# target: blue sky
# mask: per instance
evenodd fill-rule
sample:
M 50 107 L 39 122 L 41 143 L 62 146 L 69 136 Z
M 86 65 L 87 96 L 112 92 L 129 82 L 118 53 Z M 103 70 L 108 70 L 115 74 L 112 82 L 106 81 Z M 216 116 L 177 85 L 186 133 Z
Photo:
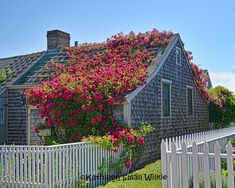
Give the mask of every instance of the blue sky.
M 76 39 L 79 43 L 86 42 L 99 42 L 121 31 L 126 33 L 130 31 L 142 32 L 156 28 L 160 30 L 169 30 L 180 34 L 185 44 L 185 48 L 193 52 L 194 56 L 194 62 L 204 68 L 209 70 L 213 85 L 222 84 L 235 92 L 235 37 L 233 36 L 235 32 L 235 1 L 231 0 L 224 1 L 216 0 L 209 0 L 205 1 L 201 0 L 194 1 L 190 0 L 167 0 L 163 1 L 155 0 L 120 0 L 116 1 L 112 0 L 69 0 L 65 1 L 59 0 L 1 0 L 0 5 L 0 58 L 31 53 L 44 50 L 46 49 L 46 31 L 54 29 L 59 29 L 71 34 L 71 45 Z

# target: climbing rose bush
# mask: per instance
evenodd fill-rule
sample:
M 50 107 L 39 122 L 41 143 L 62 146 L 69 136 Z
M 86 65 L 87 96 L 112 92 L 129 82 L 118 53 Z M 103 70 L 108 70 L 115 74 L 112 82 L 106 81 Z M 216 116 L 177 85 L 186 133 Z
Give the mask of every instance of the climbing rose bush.
M 222 101 L 223 108 L 218 108 L 218 104 L 214 102 L 211 102 L 209 110 L 210 114 L 210 122 L 213 122 L 216 128 L 222 128 L 226 127 L 230 125 L 230 123 L 235 122 L 235 98 L 232 91 L 228 90 L 228 89 L 221 86 L 216 86 L 216 87 L 209 90 L 209 95 L 213 97 L 214 99 L 214 101 Z
M 105 43 L 84 44 L 78 47 L 66 48 L 66 53 L 69 58 L 68 64 L 59 64 L 55 62 L 52 65 L 55 71 L 55 75 L 50 81 L 42 82 L 34 87 L 27 89 L 25 93 L 28 102 L 40 108 L 42 117 L 47 117 L 46 125 L 49 127 L 62 128 L 65 133 L 64 142 L 69 142 L 80 141 L 82 137 L 94 136 L 99 135 L 103 135 L 111 131 L 121 132 L 122 129 L 117 121 L 113 117 L 112 110 L 112 106 L 118 103 L 122 102 L 125 93 L 132 91 L 139 86 L 144 84 L 147 76 L 147 67 L 151 61 L 154 55 L 147 49 L 159 45 L 167 45 L 172 32 L 161 32 L 154 29 L 149 32 L 136 34 L 132 32 L 127 35 L 120 33 L 111 37 Z
M 136 34 L 133 31 L 126 35 L 120 33 L 109 38 L 103 43 L 83 44 L 77 47 L 66 48 L 66 55 L 70 58 L 67 64 L 59 64 L 54 62 L 50 65 L 54 68 L 55 75 L 50 81 L 46 81 L 26 90 L 25 93 L 28 103 L 38 107 L 42 117 L 47 117 L 46 126 L 56 131 L 54 132 L 61 133 L 57 137 L 61 143 L 80 141 L 85 138 L 90 138 L 93 136 L 103 136 L 111 138 L 111 143 L 118 143 L 122 140 L 133 146 L 137 142 L 144 145 L 144 138 L 133 135 L 133 130 L 124 127 L 114 119 L 112 109 L 113 105 L 122 102 L 125 94 L 144 84 L 147 76 L 147 68 L 154 56 L 149 49 L 160 45 L 165 46 L 169 43 L 169 39 L 174 33 L 166 31 L 161 32 L 154 28 L 152 31 Z M 131 156 L 127 155 L 129 160 L 125 159 L 127 168 L 131 166 L 130 160 Z M 112 151 L 117 151 L 120 144 L 116 144 Z
M 132 162 L 133 162 L 137 163 L 140 159 L 141 155 L 142 157 L 143 146 L 145 142 L 145 138 L 143 138 L 154 130 L 153 126 L 152 128 L 148 123 L 142 123 L 139 129 L 137 130 L 128 128 L 124 128 L 120 131 L 118 132 L 112 131 L 107 134 L 104 136 L 90 136 L 83 139 L 83 141 L 90 141 L 90 142 L 98 145 L 109 150 L 111 150 L 115 153 L 119 151 L 120 146 L 123 146 L 120 148 L 122 148 L 120 152 L 121 160 L 117 161 L 115 167 L 116 168 L 118 167 L 121 170 L 123 166 L 130 168 L 132 167 Z M 116 170 L 118 169 L 107 169 L 110 170 Z
M 113 147 L 112 150 L 117 151 L 121 143 L 125 143 L 130 148 L 134 148 L 137 143 L 141 145 L 144 144 L 144 136 L 139 136 L 134 133 L 133 130 L 125 127 L 115 120 L 112 109 L 115 104 L 123 102 L 125 94 L 134 90 L 141 85 L 145 84 L 147 75 L 147 68 L 156 54 L 153 54 L 150 49 L 159 46 L 168 46 L 169 40 L 173 33 L 168 31 L 159 32 L 156 28 L 151 31 L 135 34 L 133 31 L 126 35 L 122 33 L 113 36 L 102 43 L 83 44 L 78 47 L 74 47 L 66 48 L 66 54 L 69 58 L 68 62 L 63 65 L 52 61 L 51 66 L 54 72 L 54 76 L 49 81 L 45 81 L 33 87 L 26 90 L 25 95 L 29 104 L 36 106 L 40 109 L 41 117 L 46 117 L 45 126 L 54 130 L 60 143 L 73 142 L 80 141 L 86 139 L 94 140 L 97 136 L 103 140 L 108 140 Z M 202 71 L 195 65 L 190 63 L 197 86 L 201 91 L 207 101 L 208 96 L 204 88 L 206 79 L 202 75 Z M 129 153 L 124 159 L 126 167 L 131 167 L 131 162 L 132 154 Z
M 223 101 L 219 98 L 218 97 L 211 94 L 209 94 L 209 90 L 206 88 L 206 84 L 207 84 L 209 78 L 208 77 L 203 70 L 204 69 L 198 68 L 200 67 L 195 64 L 194 64 L 192 60 L 193 60 L 193 56 L 191 51 L 188 51 L 186 52 L 193 75 L 197 88 L 200 90 L 203 97 L 207 103 L 208 104 L 214 103 L 215 104 L 220 108 L 222 108 L 223 104 Z

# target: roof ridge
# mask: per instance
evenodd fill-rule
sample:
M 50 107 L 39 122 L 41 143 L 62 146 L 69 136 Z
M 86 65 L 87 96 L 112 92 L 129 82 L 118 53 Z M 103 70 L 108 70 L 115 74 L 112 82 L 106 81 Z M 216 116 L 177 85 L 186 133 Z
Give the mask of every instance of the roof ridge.
M 23 55 L 19 55 L 8 57 L 0 58 L 0 60 L 3 60 L 15 58 L 23 57 L 32 55 L 39 54 L 46 52 L 45 49 L 44 51 L 36 52 L 28 54 Z

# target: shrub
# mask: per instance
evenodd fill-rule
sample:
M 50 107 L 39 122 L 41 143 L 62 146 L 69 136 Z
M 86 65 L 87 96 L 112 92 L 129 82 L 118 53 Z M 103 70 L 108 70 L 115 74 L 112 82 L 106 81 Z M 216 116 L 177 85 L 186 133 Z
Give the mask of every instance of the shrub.
M 232 92 L 228 90 L 228 89 L 221 86 L 218 86 L 209 90 L 209 94 L 213 99 L 214 97 L 214 101 L 213 102 L 212 100 L 209 108 L 210 122 L 214 123 L 215 127 L 218 128 L 222 128 L 228 126 L 231 122 L 235 121 L 235 98 Z M 221 100 L 221 104 L 214 102 L 219 100 Z
M 9 67 L 7 70 L 6 68 L 5 74 L 6 72 L 6 76 L 7 78 L 11 76 L 13 72 Z
M 215 171 L 211 171 L 210 174 L 210 182 L 211 188 L 216 188 L 216 175 Z M 200 172 L 199 175 L 199 188 L 204 188 L 205 186 L 204 177 L 204 173 Z M 223 174 L 222 175 L 222 188 L 226 188 L 228 187 L 227 184 L 228 183 L 227 180 L 227 176 Z M 193 188 L 193 178 L 191 177 L 189 181 L 189 188 Z
M 133 164 L 138 164 L 139 160 L 140 160 L 143 153 L 143 148 L 145 141 L 145 136 L 153 131 L 154 129 L 153 127 L 146 123 L 142 123 L 139 129 L 123 129 L 122 131 L 114 133 L 108 133 L 107 135 L 100 137 L 102 136 L 91 136 L 83 139 L 83 141 L 89 141 L 92 143 L 112 151 L 116 153 L 119 149 L 121 145 L 122 146 L 122 150 L 120 156 L 120 160 L 116 161 L 112 159 L 109 161 L 109 165 L 108 166 L 105 164 L 101 166 L 108 167 L 108 169 L 103 169 L 101 170 L 110 171 L 121 170 L 124 166 L 128 168 L 134 167 L 133 168 L 133 169 L 137 167 L 138 166 L 133 166 Z
M 0 71 L 0 82 L 4 82 L 7 78 L 7 76 L 5 72 L 6 71 Z

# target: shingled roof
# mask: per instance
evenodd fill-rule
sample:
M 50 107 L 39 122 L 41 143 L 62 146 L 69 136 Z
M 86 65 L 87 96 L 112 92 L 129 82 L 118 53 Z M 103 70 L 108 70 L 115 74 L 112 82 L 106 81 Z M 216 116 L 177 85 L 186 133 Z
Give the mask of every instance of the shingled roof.
M 37 84 L 42 81 L 49 80 L 53 74 L 50 68 L 50 64 L 52 60 L 58 63 L 64 63 L 68 62 L 68 58 L 64 49 L 49 49 L 49 50 L 32 54 L 21 56 L 12 57 L 10 58 L 0 59 L 0 63 L 1 69 L 5 69 L 10 68 L 13 70 L 13 75 L 9 78 L 8 78 L 6 82 L 2 83 L 2 87 L 9 85 L 23 85 L 28 86 Z M 147 49 L 154 54 L 155 57 L 152 62 L 149 66 L 147 70 L 149 75 L 150 75 L 156 70 L 165 54 L 168 50 L 172 43 L 177 37 L 177 33 L 170 37 L 170 43 L 167 45 L 161 45 L 149 48 Z
M 8 86 L 12 84 L 20 77 L 31 67 L 41 59 L 45 52 L 36 52 L 38 53 L 28 54 L 29 55 L 16 56 L 8 58 L 4 58 L 0 59 L 0 70 L 3 71 L 10 69 L 12 71 L 12 75 L 9 77 L 4 81 L 0 83 L 0 92 L 1 92 Z
M 49 80 L 52 75 L 50 68 L 50 64 L 52 61 L 52 60 L 59 63 L 66 63 L 68 60 L 68 58 L 65 53 L 65 50 L 61 49 L 57 49 L 53 50 L 50 50 L 46 51 L 42 57 L 27 71 L 12 85 L 34 85 L 41 82 L 42 81 Z

